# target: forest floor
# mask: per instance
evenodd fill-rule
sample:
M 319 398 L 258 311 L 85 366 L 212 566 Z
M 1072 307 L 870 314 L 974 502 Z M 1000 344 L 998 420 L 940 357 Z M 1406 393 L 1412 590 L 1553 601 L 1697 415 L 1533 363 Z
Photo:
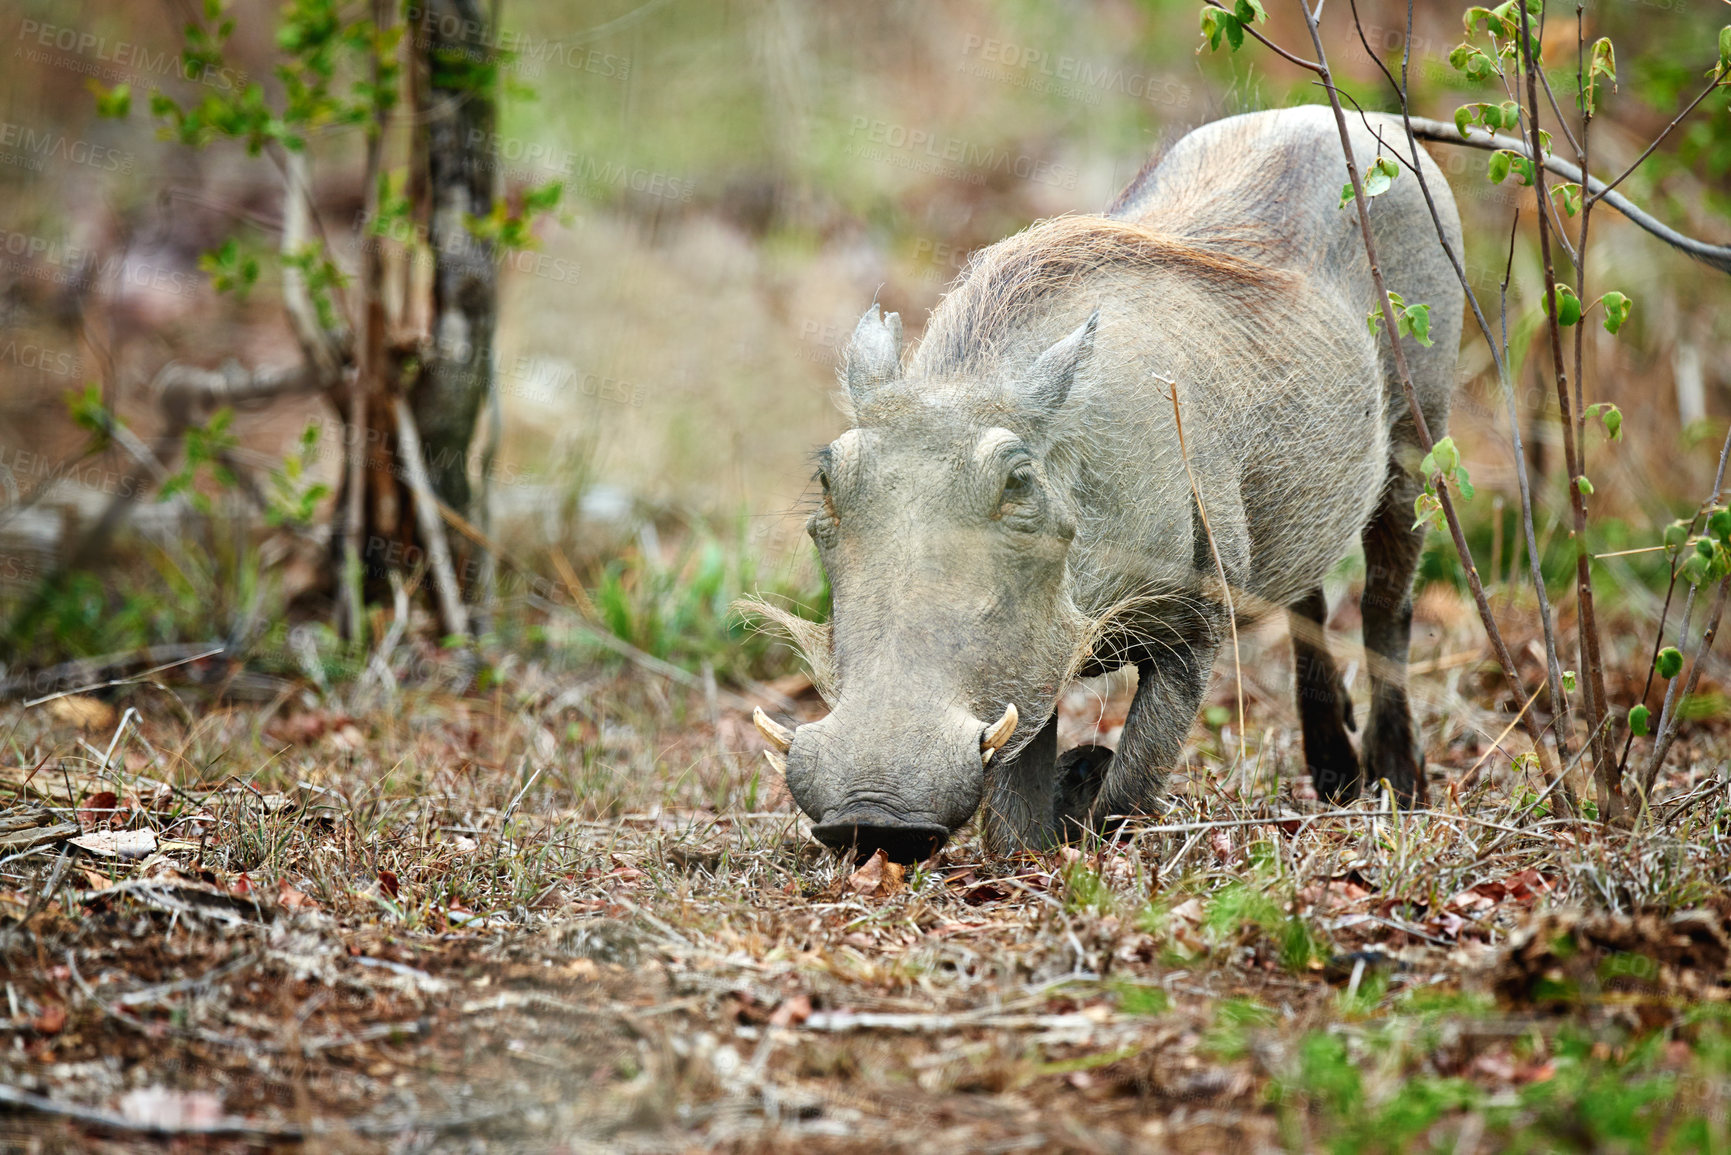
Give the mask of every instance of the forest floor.
M 242 702 L 235 671 L 185 664 L 123 685 L 0 710 L 0 1151 L 323 1149 L 347 1151 L 1023 1150 L 1726 1150 L 1730 1143 L 1731 799 L 1714 728 L 1690 730 L 1651 811 L 1633 832 L 1559 819 L 1535 776 L 1492 749 L 1504 724 L 1464 626 L 1415 668 L 1430 747 L 1430 806 L 1396 815 L 1369 798 L 1342 809 L 1315 802 L 1276 693 L 1280 632 L 1245 639 L 1252 743 L 1240 753 L 1229 670 L 1160 814 L 1111 844 L 994 861 L 970 831 L 920 867 L 839 861 L 819 847 L 764 762 L 742 695 L 674 686 L 628 663 L 563 669 L 524 658 L 488 672 L 489 690 L 449 693 L 459 659 L 424 645 L 422 681 L 400 689 L 381 675 L 339 688 L 289 684 L 270 702 Z M 1120 724 L 1128 686 L 1111 679 L 1065 699 L 1066 740 Z M 798 677 L 759 690 L 785 716 L 820 717 L 824 706 Z

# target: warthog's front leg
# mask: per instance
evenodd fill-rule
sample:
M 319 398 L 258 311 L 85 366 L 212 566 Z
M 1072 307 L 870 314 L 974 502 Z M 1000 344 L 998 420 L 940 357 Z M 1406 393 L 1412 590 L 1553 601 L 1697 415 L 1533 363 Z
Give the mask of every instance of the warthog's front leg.
M 1054 768 L 1057 740 L 1057 714 L 1053 712 L 1033 740 L 1014 755 L 987 767 L 987 785 L 983 819 L 986 847 L 991 854 L 1006 854 L 1046 848 L 1055 840 L 1054 803 Z
M 1167 770 L 1178 760 L 1205 693 L 1217 646 L 1213 641 L 1181 642 L 1138 664 L 1139 682 L 1117 748 L 1108 755 L 1099 747 L 1083 747 L 1066 753 L 1059 765 L 1057 824 L 1066 836 L 1104 829 L 1110 816 L 1149 813 L 1163 789 Z

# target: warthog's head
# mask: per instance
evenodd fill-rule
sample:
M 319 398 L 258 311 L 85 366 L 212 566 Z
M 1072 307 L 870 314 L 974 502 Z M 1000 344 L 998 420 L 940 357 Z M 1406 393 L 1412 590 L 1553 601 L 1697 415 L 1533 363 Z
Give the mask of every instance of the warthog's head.
M 1038 730 L 1049 715 L 1079 638 L 1065 570 L 1076 522 L 1068 485 L 1059 481 L 1041 432 L 1064 405 L 1077 371 L 1092 351 L 1096 317 L 1042 354 L 1005 371 L 1011 380 L 903 379 L 900 362 L 900 319 L 873 307 L 857 326 L 843 362 L 856 425 L 818 454 L 821 503 L 808 522 L 833 588 L 831 715 L 791 732 L 760 714 L 759 728 L 785 755 L 786 779 L 793 797 L 814 822 L 816 837 L 839 851 L 856 848 L 862 857 L 880 848 L 896 861 L 918 861 L 932 854 L 979 809 L 989 772 Z

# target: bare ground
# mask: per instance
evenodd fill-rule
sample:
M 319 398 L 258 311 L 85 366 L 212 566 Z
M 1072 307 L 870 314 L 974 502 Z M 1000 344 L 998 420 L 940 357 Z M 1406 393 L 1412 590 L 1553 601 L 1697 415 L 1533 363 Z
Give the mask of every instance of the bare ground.
M 117 689 L 6 710 L 0 788 L 0 1151 L 243 1149 L 301 1144 L 332 1150 L 1136 1150 L 1613 1148 L 1635 1134 L 1664 1149 L 1699 1133 L 1723 1138 L 1731 1086 L 1716 1015 L 1728 992 L 1727 791 L 1712 730 L 1694 731 L 1645 824 L 1618 832 L 1551 818 L 1537 779 L 1492 749 L 1503 726 L 1463 625 L 1440 625 L 1420 666 L 1432 780 L 1430 808 L 1397 817 L 1367 798 L 1344 814 L 1314 802 L 1279 694 L 1284 649 L 1277 629 L 1247 638 L 1250 755 L 1240 759 L 1235 720 L 1198 730 L 1169 807 L 1114 844 L 988 862 L 971 833 L 919 868 L 837 862 L 811 844 L 735 698 L 678 691 L 630 667 L 517 660 L 490 672 L 491 689 L 460 697 L 438 688 L 456 662 L 426 647 L 424 683 L 398 691 L 288 687 L 273 703 L 237 704 L 181 667 Z M 1108 680 L 1066 699 L 1065 735 L 1078 740 L 1120 722 L 1128 686 Z M 1635 1132 L 1587 1108 L 1619 1101 L 1593 1079 L 1658 1090 L 1626 1110 L 1659 1128 Z M 807 717 L 823 709 L 794 679 L 780 684 Z M 1233 701 L 1228 669 L 1215 701 Z

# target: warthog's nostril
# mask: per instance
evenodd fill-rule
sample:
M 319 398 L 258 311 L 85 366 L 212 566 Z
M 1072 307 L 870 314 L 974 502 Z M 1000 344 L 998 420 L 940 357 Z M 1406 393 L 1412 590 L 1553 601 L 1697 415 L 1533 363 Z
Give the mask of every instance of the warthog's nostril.
M 888 824 L 842 820 L 822 823 L 813 829 L 815 837 L 840 855 L 855 849 L 858 862 L 863 862 L 881 849 L 891 861 L 904 864 L 917 863 L 930 857 L 940 849 L 950 835 L 948 829 L 941 825 L 929 823 Z

